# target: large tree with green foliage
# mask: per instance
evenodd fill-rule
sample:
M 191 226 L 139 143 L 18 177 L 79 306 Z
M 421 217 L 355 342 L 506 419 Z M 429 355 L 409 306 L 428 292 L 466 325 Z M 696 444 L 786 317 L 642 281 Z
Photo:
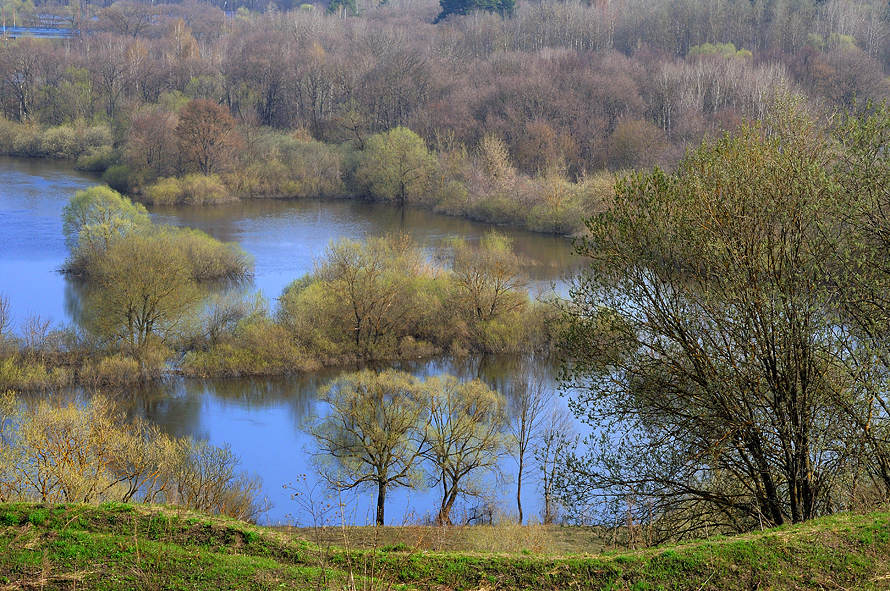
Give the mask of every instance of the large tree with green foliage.
M 435 169 L 436 162 L 422 138 L 406 127 L 398 127 L 391 130 L 374 135 L 368 141 L 362 154 L 356 174 L 360 185 L 376 198 L 396 202 L 402 205 L 410 198 L 419 196 L 426 188 Z
M 346 490 L 358 487 L 375 487 L 377 492 L 376 525 L 383 525 L 386 495 L 394 487 L 413 487 L 421 483 L 420 461 L 427 444 L 421 422 L 427 416 L 428 408 L 420 383 L 409 374 L 393 370 L 380 373 L 365 370 L 338 378 L 321 392 L 320 400 L 328 405 L 327 413 L 309 427 L 309 432 L 315 441 L 317 452 L 315 459 L 321 475 L 337 489 Z
M 854 248 L 836 214 L 845 198 L 829 168 L 836 155 L 826 133 L 792 104 L 783 104 L 763 123 L 745 126 L 688 154 L 674 175 L 657 170 L 621 180 L 603 212 L 585 221 L 591 235 L 577 242 L 577 253 L 590 259 L 590 268 L 576 280 L 567 312 L 571 327 L 567 334 L 568 381 L 580 390 L 573 407 L 599 434 L 588 455 L 570 462 L 560 495 L 565 499 L 609 501 L 622 522 L 646 522 L 654 539 L 717 527 L 736 530 L 801 521 L 851 505 L 853 482 L 869 481 L 861 434 L 873 428 L 885 433 L 889 414 L 874 402 L 874 392 L 886 390 L 885 371 L 863 371 L 875 349 L 853 334 L 843 307 L 858 296 L 847 289 L 857 253 L 874 251 L 863 242 Z M 849 417 L 871 418 L 857 430 Z
M 103 254 L 118 240 L 150 224 L 148 213 L 142 205 L 133 203 L 119 193 L 106 186 L 97 186 L 84 190 L 78 191 L 65 207 L 62 214 L 64 236 L 71 255 L 66 267 L 73 271 L 85 271 L 89 261 Z

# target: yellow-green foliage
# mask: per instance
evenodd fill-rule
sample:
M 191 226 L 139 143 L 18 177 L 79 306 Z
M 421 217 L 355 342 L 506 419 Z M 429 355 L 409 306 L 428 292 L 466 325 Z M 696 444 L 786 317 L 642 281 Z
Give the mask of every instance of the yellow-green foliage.
M 268 133 L 258 142 L 255 155 L 245 167 L 231 174 L 232 183 L 244 197 L 288 197 L 307 198 L 340 197 L 347 195 L 341 176 L 344 168 L 342 149 L 305 137 Z
M 113 140 L 110 130 L 107 126 L 88 126 L 82 120 L 73 125 L 54 126 L 45 128 L 33 123 L 18 123 L 0 118 L 0 154 L 29 157 L 67 159 L 75 159 L 88 152 L 111 148 Z
M 119 354 L 101 359 L 95 364 L 88 364 L 82 368 L 79 374 L 80 383 L 93 386 L 120 386 L 139 381 L 142 376 L 139 364 L 135 359 Z
M 116 246 L 124 247 L 127 240 L 149 240 L 172 258 L 181 257 L 187 262 L 192 280 L 203 281 L 214 279 L 237 279 L 249 274 L 252 268 L 252 259 L 235 243 L 223 243 L 198 230 L 155 225 L 149 219 L 145 208 L 106 186 L 98 186 L 82 191 L 78 191 L 63 211 L 63 230 L 71 255 L 67 265 L 69 271 L 76 271 L 88 276 L 95 271 L 102 258 L 108 256 L 110 249 Z M 211 176 L 207 181 L 211 183 L 215 182 Z M 169 178 L 170 183 L 181 183 Z
M 442 305 L 431 292 L 431 280 L 438 272 L 427 264 L 420 249 L 406 235 L 391 235 L 383 238 L 374 238 L 363 244 L 346 239 L 330 244 L 312 275 L 289 286 L 280 300 L 280 320 L 293 334 L 298 343 L 307 343 L 307 348 L 319 347 L 331 355 L 354 356 L 365 358 L 396 358 L 399 340 L 409 335 L 418 340 L 425 340 L 424 327 L 426 319 L 435 313 Z
M 223 243 L 199 230 L 188 228 L 156 227 L 155 231 L 170 250 L 180 253 L 189 264 L 192 277 L 199 282 L 217 279 L 239 279 L 249 274 L 253 264 L 252 258 L 236 243 Z
M 298 347 L 290 333 L 284 328 L 265 317 L 248 319 L 239 323 L 232 333 L 212 344 L 205 350 L 196 349 L 187 353 L 181 363 L 182 371 L 188 375 L 215 376 L 277 375 L 298 371 L 310 371 L 318 368 L 317 356 L 313 350 L 313 357 L 308 356 L 303 347 Z
M 256 498 L 260 491 L 260 481 L 235 472 L 238 460 L 227 447 L 220 448 L 189 438 L 172 438 L 141 420 L 129 421 L 107 399 L 97 396 L 85 401 L 42 400 L 28 405 L 9 392 L 0 396 L 0 501 L 80 502 L 95 503 L 106 501 L 149 501 L 170 503 L 193 509 L 245 519 L 256 516 Z
M 184 204 L 195 205 L 220 204 L 237 200 L 237 196 L 233 193 L 218 175 L 189 174 L 181 178 L 164 178 L 143 189 L 144 198 L 149 203 L 160 205 Z
M 363 244 L 347 240 L 331 244 L 313 273 L 287 286 L 279 301 L 278 323 L 285 327 L 300 347 L 311 352 L 325 363 L 338 363 L 358 358 L 391 359 L 425 357 L 449 348 L 454 354 L 468 351 L 503 352 L 523 352 L 547 350 L 551 345 L 550 313 L 546 307 L 530 305 L 519 260 L 512 252 L 509 240 L 501 234 L 491 233 L 483 238 L 479 247 L 474 247 L 461 240 L 452 241 L 439 258 L 448 268 L 435 268 L 426 263 L 424 253 L 406 237 L 399 235 L 373 239 Z
M 44 363 L 26 360 L 18 353 L 0 360 L 0 390 L 11 389 L 23 391 L 53 390 L 68 385 L 72 382 L 72 375 L 68 370 L 58 367 L 49 367 Z

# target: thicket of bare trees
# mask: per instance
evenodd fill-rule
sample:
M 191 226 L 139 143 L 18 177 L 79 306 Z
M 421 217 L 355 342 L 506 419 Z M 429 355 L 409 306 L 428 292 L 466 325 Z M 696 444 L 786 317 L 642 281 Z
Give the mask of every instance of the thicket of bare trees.
M 526 179 L 561 179 L 576 182 L 599 171 L 672 164 L 702 137 L 763 116 L 772 91 L 779 86 L 800 92 L 829 111 L 887 95 L 884 73 L 890 62 L 890 23 L 886 6 L 865 1 L 778 0 L 757 4 L 716 0 L 672 0 L 585 5 L 547 1 L 522 3 L 511 17 L 485 13 L 453 17 L 433 26 L 438 6 L 431 1 L 364 8 L 357 17 L 343 18 L 317 10 L 224 13 L 208 4 L 152 5 L 129 2 L 91 8 L 96 19 L 80 17 L 84 33 L 72 40 L 13 40 L 0 47 L 0 137 L 5 153 L 87 157 L 86 165 L 101 168 L 118 163 L 127 168 L 110 175 L 135 187 L 194 170 L 244 173 L 226 181 L 229 192 L 307 195 L 301 187 L 264 187 L 252 179 L 275 174 L 258 164 L 280 161 L 280 150 L 268 142 L 269 130 L 319 144 L 300 157 L 355 192 L 375 191 L 372 184 L 351 181 L 358 158 L 329 154 L 333 145 L 364 152 L 372 135 L 405 127 L 418 134 L 439 159 L 438 182 L 426 185 L 441 210 L 454 212 L 462 190 L 474 195 L 498 190 L 486 173 L 485 142 L 495 139 L 503 143 L 505 164 L 520 177 L 496 180 L 519 199 L 541 204 L 545 183 Z M 238 128 L 220 118 L 227 135 L 214 162 L 200 160 L 182 120 L 194 122 L 200 100 L 227 108 Z M 475 217 L 511 221 L 510 208 L 493 196 L 487 206 L 466 211 Z M 99 141 L 84 130 L 105 125 L 114 133 Z M 343 194 L 344 187 L 331 181 L 324 194 Z M 45 138 L 45 126 L 64 126 L 53 138 Z M 541 224 L 539 228 L 560 231 L 558 223 Z M 397 189 L 399 200 L 409 188 Z

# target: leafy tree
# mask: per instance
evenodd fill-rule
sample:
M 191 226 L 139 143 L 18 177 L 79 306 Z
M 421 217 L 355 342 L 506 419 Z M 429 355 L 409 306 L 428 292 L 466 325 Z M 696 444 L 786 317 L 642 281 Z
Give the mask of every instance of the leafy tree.
M 144 206 L 132 202 L 107 186 L 97 186 L 86 190 L 78 191 L 65 207 L 62 213 L 64 237 L 73 258 L 66 265 L 71 270 L 84 270 L 84 263 L 103 254 L 118 240 L 151 223 Z
M 528 303 L 524 290 L 527 281 L 521 270 L 519 257 L 512 252 L 510 237 L 495 231 L 489 231 L 482 237 L 478 248 L 474 248 L 461 238 L 454 238 L 441 256 L 450 262 L 451 271 L 457 285 L 455 296 L 457 306 L 466 315 L 477 322 L 485 322 L 503 314 L 520 309 Z
M 839 321 L 836 302 L 840 295 L 825 275 L 843 231 L 826 216 L 838 194 L 826 168 L 833 157 L 824 134 L 790 102 L 779 106 L 765 123 L 742 128 L 689 154 L 674 176 L 657 170 L 621 180 L 603 212 L 586 221 L 591 236 L 578 241 L 577 253 L 590 259 L 590 268 L 575 283 L 568 312 L 567 354 L 571 361 L 568 377 L 580 390 L 574 409 L 602 435 L 586 458 L 569 463 L 572 474 L 562 488 L 562 498 L 583 501 L 601 495 L 627 518 L 627 504 L 646 507 L 643 519 L 661 536 L 688 535 L 705 526 L 744 530 L 760 525 L 799 522 L 834 510 L 844 501 L 835 486 L 860 453 L 849 436 L 851 426 L 841 410 L 844 404 L 858 405 L 869 385 L 844 373 L 858 346 Z
M 404 205 L 409 198 L 419 196 L 427 186 L 435 168 L 435 159 L 426 146 L 422 138 L 407 128 L 398 127 L 389 131 L 374 135 L 367 142 L 356 174 L 360 185 L 376 198 L 391 201 Z
M 426 308 L 431 308 L 429 290 L 422 285 L 432 277 L 432 272 L 424 262 L 420 251 L 406 235 L 391 235 L 383 238 L 374 238 L 363 244 L 347 239 L 342 239 L 329 245 L 324 256 L 317 264 L 309 283 L 286 293 L 282 300 L 283 315 L 286 323 L 296 327 L 302 324 L 300 318 L 306 314 L 316 329 L 322 328 L 318 315 L 320 310 L 325 310 L 330 337 L 339 341 L 352 342 L 352 351 L 366 358 L 390 352 L 399 338 L 408 335 L 416 335 L 417 325 Z
M 441 11 L 434 21 L 435 25 L 451 15 L 466 15 L 476 11 L 480 11 L 495 12 L 506 16 L 512 14 L 515 8 L 515 0 L 440 0 Z
M 425 453 L 430 466 L 430 478 L 441 487 L 442 498 L 436 522 L 443 524 L 451 524 L 451 511 L 458 497 L 464 495 L 478 496 L 483 487 L 476 477 L 481 473 L 496 471 L 509 443 L 506 398 L 479 380 L 460 382 L 455 376 L 443 375 L 425 380 L 424 387 L 430 400 L 429 416 L 426 434 L 429 446 Z
M 308 429 L 317 446 L 316 462 L 323 477 L 339 490 L 367 486 L 377 488 L 376 524 L 383 525 L 386 494 L 394 487 L 415 487 L 420 479 L 419 465 L 426 443 L 421 423 L 427 412 L 427 406 L 417 380 L 408 374 L 393 370 L 381 373 L 366 370 L 338 378 L 320 393 L 320 400 L 329 406 L 328 414 Z
M 174 335 L 199 300 L 199 294 L 189 261 L 181 251 L 170 248 L 166 235 L 137 233 L 117 241 L 92 266 L 86 304 L 88 326 L 97 333 L 114 339 L 139 360 L 146 347 L 155 341 L 164 343 Z

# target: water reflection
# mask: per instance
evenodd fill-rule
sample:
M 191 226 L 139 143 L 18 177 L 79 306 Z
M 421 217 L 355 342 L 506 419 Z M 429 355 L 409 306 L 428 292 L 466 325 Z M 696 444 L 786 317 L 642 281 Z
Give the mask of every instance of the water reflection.
M 203 438 L 215 445 L 229 445 L 242 460 L 242 467 L 261 476 L 268 496 L 274 506 L 266 517 L 272 523 L 284 522 L 297 509 L 284 485 L 295 481 L 298 475 L 307 474 L 311 485 L 315 480 L 308 454 L 309 439 L 302 429 L 304 421 L 314 413 L 323 414 L 324 408 L 318 408 L 317 393 L 330 381 L 354 368 L 339 368 L 310 374 L 270 379 L 234 379 L 202 380 L 173 378 L 142 386 L 127 394 L 128 411 L 158 424 L 168 434 L 179 437 L 188 436 Z M 396 367 L 420 377 L 449 373 L 464 379 L 478 378 L 506 392 L 514 379 L 525 379 L 518 360 L 491 356 L 469 356 L 458 358 L 444 358 L 422 362 L 401 362 Z M 413 491 L 397 489 L 392 491 L 387 504 L 387 515 L 397 523 L 408 511 L 434 512 L 438 491 Z M 349 510 L 357 516 L 373 515 L 373 494 L 360 494 Z M 525 486 L 523 502 L 527 515 L 533 515 L 540 506 L 534 486 Z M 506 509 L 512 508 L 508 484 L 491 482 L 489 487 L 494 494 L 500 486 Z M 555 368 L 544 366 L 551 388 Z M 509 474 L 516 470 L 511 460 L 506 460 L 504 470 Z
M 272 523 L 284 520 L 295 508 L 283 486 L 305 472 L 312 477 L 305 448 L 308 442 L 299 425 L 315 408 L 319 388 L 342 372 L 353 367 L 313 374 L 270 379 L 187 380 L 175 377 L 127 391 L 129 412 L 155 422 L 170 435 L 206 438 L 214 445 L 228 444 L 241 459 L 242 467 L 261 476 L 274 507 L 267 517 Z M 219 239 L 237 242 L 257 260 L 255 281 L 234 287 L 241 292 L 261 289 L 269 299 L 277 297 L 285 285 L 311 270 L 314 259 L 322 254 L 329 241 L 345 237 L 359 240 L 396 231 L 407 231 L 429 252 L 451 236 L 460 235 L 475 243 L 491 226 L 437 215 L 428 211 L 396 208 L 353 201 L 300 201 L 260 200 L 211 207 L 191 208 L 151 208 L 153 221 L 198 228 Z M 96 184 L 96 176 L 79 173 L 61 162 L 0 158 L 4 182 L 0 187 L 0 292 L 9 298 L 13 315 L 20 322 L 31 313 L 61 321 L 82 320 L 82 287 L 56 273 L 67 255 L 61 230 L 61 211 L 74 191 Z M 500 229 L 512 237 L 515 250 L 528 261 L 525 271 L 542 291 L 574 266 L 569 240 L 511 229 Z M 505 390 L 519 373 L 518 361 L 494 357 L 466 357 L 396 364 L 400 368 L 422 377 L 448 372 L 465 379 L 478 378 Z M 412 492 L 401 488 L 391 495 L 386 512 L 397 521 L 411 508 L 422 513 L 435 510 L 436 492 Z M 373 516 L 373 495 L 361 495 L 352 510 L 359 516 Z M 535 513 L 538 504 L 533 486 L 526 486 L 522 499 L 528 515 Z M 554 368 L 544 368 L 552 382 Z

